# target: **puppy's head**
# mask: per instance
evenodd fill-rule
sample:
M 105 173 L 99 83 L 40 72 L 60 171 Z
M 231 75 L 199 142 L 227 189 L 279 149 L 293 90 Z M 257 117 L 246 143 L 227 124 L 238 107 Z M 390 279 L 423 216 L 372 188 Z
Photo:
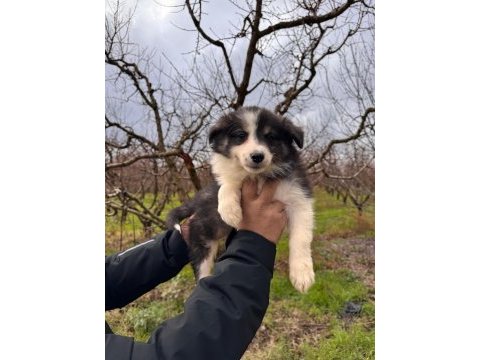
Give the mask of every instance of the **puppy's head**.
M 303 148 L 303 131 L 289 120 L 264 109 L 256 107 L 245 107 L 221 117 L 215 125 L 210 129 L 209 142 L 215 152 L 240 163 L 245 170 L 252 174 L 257 174 L 274 171 L 293 158 L 296 153 L 294 142 L 299 148 Z

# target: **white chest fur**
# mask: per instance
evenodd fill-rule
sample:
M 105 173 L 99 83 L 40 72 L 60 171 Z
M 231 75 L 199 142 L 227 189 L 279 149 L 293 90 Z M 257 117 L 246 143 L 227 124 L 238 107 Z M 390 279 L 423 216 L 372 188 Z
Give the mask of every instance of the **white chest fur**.
M 274 197 L 285 204 L 288 219 L 289 241 L 289 271 L 290 279 L 295 288 L 305 293 L 314 281 L 314 274 L 311 253 L 311 245 L 314 222 L 313 199 L 307 196 L 298 183 L 294 180 L 281 180 Z M 242 212 L 240 204 L 240 193 L 243 180 L 250 175 L 235 159 L 230 159 L 218 154 L 214 154 L 211 159 L 212 171 L 220 185 L 218 196 L 218 210 L 223 220 L 231 226 L 237 228 L 242 218 Z M 263 182 L 259 182 L 259 188 L 263 187 Z

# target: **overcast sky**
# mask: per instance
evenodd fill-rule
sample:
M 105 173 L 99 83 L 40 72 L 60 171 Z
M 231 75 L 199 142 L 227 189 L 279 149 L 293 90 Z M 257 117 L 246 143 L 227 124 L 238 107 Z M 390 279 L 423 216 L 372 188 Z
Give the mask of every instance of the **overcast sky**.
M 131 41 L 149 49 L 156 49 L 158 58 L 165 67 L 166 63 L 161 54 L 165 55 L 180 69 L 187 69 L 193 57 L 188 53 L 195 48 L 197 31 L 185 31 L 194 28 L 186 9 L 182 10 L 174 5 L 183 4 L 183 1 L 173 0 L 127 0 L 123 2 L 126 8 L 136 8 L 132 21 L 130 32 Z M 241 28 L 239 10 L 229 1 L 212 1 L 205 2 L 202 9 L 205 15 L 202 19 L 202 25 L 207 32 L 217 38 L 227 35 L 234 25 Z M 297 122 L 301 122 L 304 126 L 309 122 L 329 121 L 322 113 L 327 112 L 328 104 L 322 104 L 312 109 L 305 109 L 294 114 Z M 232 61 L 239 69 L 243 66 L 245 45 L 238 43 L 235 48 L 239 56 L 231 55 Z M 144 116 L 139 109 L 127 106 L 130 120 L 138 124 Z M 273 107 L 257 99 L 255 93 L 248 97 L 246 105 L 253 104 L 257 100 L 261 106 Z M 322 62 L 324 66 L 329 66 L 333 69 L 336 65 L 335 59 L 331 57 Z M 218 49 L 211 46 L 204 51 L 211 51 L 215 56 L 219 56 Z M 275 5 L 282 6 L 283 2 L 278 1 Z M 319 75 L 315 80 L 319 84 Z M 109 9 L 107 4 L 106 10 L 107 14 Z M 255 77 L 255 65 L 253 71 Z
M 163 52 L 171 59 L 183 63 L 190 57 L 186 54 L 193 49 L 195 45 L 196 33 L 183 30 L 181 29 L 194 29 L 193 25 L 185 10 L 182 11 L 174 5 L 182 4 L 184 1 L 172 0 L 126 0 L 125 5 L 130 8 L 136 7 L 131 30 L 131 36 L 133 41 L 146 47 L 158 49 L 159 52 Z M 206 29 L 214 28 L 216 32 L 221 33 L 231 27 L 229 21 L 233 21 L 236 8 L 228 1 L 216 1 L 205 4 L 204 9 L 208 15 L 201 20 Z

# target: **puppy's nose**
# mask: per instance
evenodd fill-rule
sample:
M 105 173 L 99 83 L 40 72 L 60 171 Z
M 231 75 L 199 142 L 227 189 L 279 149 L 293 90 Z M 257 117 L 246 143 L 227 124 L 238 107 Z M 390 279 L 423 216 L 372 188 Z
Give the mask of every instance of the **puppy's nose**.
M 258 164 L 262 162 L 264 158 L 264 154 L 262 153 L 253 153 L 252 155 L 251 153 L 251 158 L 254 163 Z

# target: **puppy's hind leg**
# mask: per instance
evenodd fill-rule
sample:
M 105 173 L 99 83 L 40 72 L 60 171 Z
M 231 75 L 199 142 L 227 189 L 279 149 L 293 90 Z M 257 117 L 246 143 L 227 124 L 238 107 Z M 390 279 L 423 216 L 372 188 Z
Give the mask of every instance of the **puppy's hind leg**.
M 313 234 L 314 219 L 313 208 L 313 203 L 311 199 L 303 199 L 291 207 L 287 207 L 287 211 L 289 227 L 289 273 L 290 279 L 294 287 L 299 291 L 305 293 L 315 281 L 315 277 L 311 252 L 311 245 Z
M 189 234 L 189 251 L 190 261 L 197 281 L 209 275 L 210 275 L 219 247 L 219 239 L 231 229 L 224 224 L 220 219 L 204 217 L 205 218 L 195 217 L 190 221 Z
M 200 265 L 208 256 L 208 249 L 203 243 L 200 236 L 199 238 L 195 233 L 190 233 L 188 250 L 189 254 L 190 264 L 194 273 L 195 279 L 197 282 L 199 279 Z
M 219 245 L 218 241 L 210 241 L 209 244 L 207 257 L 200 263 L 199 268 L 197 281 L 211 274 L 213 267 L 214 262 L 218 251 L 218 247 Z
M 218 241 L 208 241 L 205 246 L 205 242 L 192 243 L 190 247 L 190 254 L 191 264 L 194 272 L 195 278 L 197 282 L 201 279 L 211 274 L 211 272 L 218 249 Z

